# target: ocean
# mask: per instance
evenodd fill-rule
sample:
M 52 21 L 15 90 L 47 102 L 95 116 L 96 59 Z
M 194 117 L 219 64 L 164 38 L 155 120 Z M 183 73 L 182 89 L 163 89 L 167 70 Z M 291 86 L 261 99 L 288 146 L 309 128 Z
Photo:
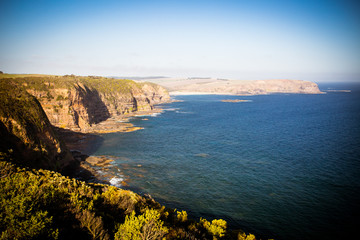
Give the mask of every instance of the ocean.
M 263 239 L 274 238 L 279 240 L 292 239 L 338 239 L 350 236 L 360 225 L 360 84 L 321 84 L 320 90 L 352 90 L 347 92 L 330 91 L 325 94 L 312 95 L 296 94 L 281 94 L 250 96 L 223 96 L 213 95 L 191 96 L 175 96 L 180 101 L 160 106 L 166 110 L 159 115 L 135 117 L 130 121 L 136 126 L 143 127 L 143 130 L 127 133 L 113 133 L 100 135 L 101 140 L 91 148 L 91 155 L 106 155 L 114 159 L 113 165 L 118 177 L 111 179 L 111 183 L 119 186 L 122 180 L 126 180 L 127 186 L 121 186 L 141 194 L 149 194 L 156 200 L 169 207 L 187 211 L 192 218 L 204 217 L 210 220 L 217 218 L 225 219 L 231 229 L 240 229 L 253 233 Z M 229 99 L 249 100 L 245 102 L 221 102 Z

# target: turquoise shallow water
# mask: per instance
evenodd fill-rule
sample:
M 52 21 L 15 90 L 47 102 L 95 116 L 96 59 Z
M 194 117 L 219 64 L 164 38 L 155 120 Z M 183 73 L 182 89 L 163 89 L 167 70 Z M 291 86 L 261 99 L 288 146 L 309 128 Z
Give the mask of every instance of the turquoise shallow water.
M 321 89 L 352 89 L 351 93 L 341 92 L 331 92 L 320 95 L 304 95 L 230 96 L 179 96 L 175 98 L 183 101 L 162 106 L 167 110 L 162 115 L 133 118 L 132 123 L 145 129 L 136 132 L 104 134 L 101 141 L 94 148 L 93 155 L 110 155 L 116 160 L 112 163 L 119 168 L 118 177 L 128 179 L 129 188 L 141 194 L 146 193 L 170 207 L 187 210 L 193 217 L 222 218 L 227 220 L 231 228 L 240 228 L 266 238 L 287 239 L 335 239 L 359 227 L 360 207 L 360 89 L 358 85 L 322 85 Z M 230 103 L 220 102 L 224 99 L 246 99 L 250 102 Z

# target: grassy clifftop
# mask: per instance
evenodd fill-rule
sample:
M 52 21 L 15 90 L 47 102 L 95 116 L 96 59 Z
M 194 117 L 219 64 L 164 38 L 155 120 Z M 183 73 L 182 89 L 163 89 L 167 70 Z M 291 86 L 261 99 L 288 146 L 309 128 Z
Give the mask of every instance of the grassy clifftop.
M 94 89 L 101 93 L 112 93 L 116 92 L 123 93 L 130 93 L 132 89 L 137 88 L 141 88 L 145 83 L 135 82 L 136 81 L 125 79 L 119 79 L 109 78 L 97 76 L 81 76 L 69 75 L 59 76 L 51 75 L 29 74 L 1 74 L 0 79 L 6 81 L 11 81 L 28 89 L 43 91 L 47 91 L 51 89 L 62 88 L 67 89 L 71 89 L 75 88 L 76 84 L 83 84 L 89 88 Z M 151 85 L 155 87 L 159 85 L 151 83 L 146 83 Z
M 37 128 L 42 129 L 46 125 L 46 121 L 44 118 L 40 118 L 45 114 L 36 98 L 32 96 L 18 86 L 10 82 L 1 82 L 0 89 L 0 113 L 1 117 L 6 118 L 11 118 L 18 122 L 22 125 L 33 123 Z

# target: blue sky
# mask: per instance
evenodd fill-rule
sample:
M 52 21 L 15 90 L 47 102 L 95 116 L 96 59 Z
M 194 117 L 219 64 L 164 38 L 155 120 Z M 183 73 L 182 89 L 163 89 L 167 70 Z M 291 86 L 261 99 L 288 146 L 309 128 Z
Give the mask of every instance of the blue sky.
M 144 1 L 111 1 L 29 0 L 25 1 L 9 0 L 0 0 L 0 70 L 9 73 L 30 73 L 117 76 L 138 76 L 211 77 L 241 79 L 265 79 L 284 78 L 316 81 L 353 80 L 360 80 L 360 5 L 358 1 L 342 0 L 281 0 L 195 1 L 158 1 L 154 0 Z

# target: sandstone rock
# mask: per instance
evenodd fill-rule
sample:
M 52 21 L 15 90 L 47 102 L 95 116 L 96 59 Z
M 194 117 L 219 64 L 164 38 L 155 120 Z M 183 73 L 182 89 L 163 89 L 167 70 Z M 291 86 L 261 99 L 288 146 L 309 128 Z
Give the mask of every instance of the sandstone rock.
M 114 161 L 104 156 L 91 156 L 87 158 L 86 159 L 85 161 L 90 164 L 94 166 L 104 167 L 109 166 L 110 163 Z
M 137 112 L 154 110 L 154 105 L 170 101 L 170 96 L 165 88 L 155 84 L 143 82 L 139 83 L 129 80 L 114 79 L 95 77 L 83 77 L 69 76 L 65 77 L 49 76 L 39 77 L 24 77 L 8 80 L 20 85 L 24 86 L 29 93 L 37 98 L 43 108 L 51 123 L 56 127 L 70 129 L 74 131 L 89 132 L 93 132 L 94 127 L 100 123 L 108 119 L 131 114 Z
M 77 165 L 77 161 L 75 161 L 67 148 L 54 131 L 47 117 L 37 99 L 22 89 L 10 83 L 2 82 L 0 88 L 0 152 L 7 154 L 17 162 L 22 165 L 37 168 L 44 168 L 52 170 L 61 171 L 64 173 L 68 173 Z

